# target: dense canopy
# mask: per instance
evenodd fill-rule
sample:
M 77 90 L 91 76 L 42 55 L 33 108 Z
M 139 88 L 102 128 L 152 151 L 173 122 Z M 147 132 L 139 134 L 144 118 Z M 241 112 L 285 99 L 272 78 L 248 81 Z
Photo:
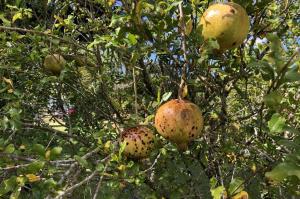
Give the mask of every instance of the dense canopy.
M 56 198 L 167 199 L 187 198 L 219 199 L 266 198 L 300 198 L 300 49 L 300 0 L 237 0 L 233 1 L 245 9 L 249 17 L 250 27 L 245 41 L 231 49 L 222 51 L 216 38 L 203 38 L 202 33 L 201 17 L 207 8 L 216 1 L 206 0 L 5 0 L 0 0 L 0 198 Z M 178 150 L 175 144 L 159 134 L 154 125 L 155 114 L 160 106 L 170 100 L 178 98 L 188 100 L 198 106 L 203 115 L 204 127 L 198 139 L 191 139 L 185 151 Z M 152 149 L 144 159 L 130 158 L 124 152 L 126 145 L 121 138 L 124 129 L 133 128 L 142 124 L 155 133 Z M 45 58 L 54 55 L 62 58 L 64 63 L 51 72 L 51 66 L 45 64 Z M 131 149 L 146 150 L 139 145 L 144 139 L 133 140 Z

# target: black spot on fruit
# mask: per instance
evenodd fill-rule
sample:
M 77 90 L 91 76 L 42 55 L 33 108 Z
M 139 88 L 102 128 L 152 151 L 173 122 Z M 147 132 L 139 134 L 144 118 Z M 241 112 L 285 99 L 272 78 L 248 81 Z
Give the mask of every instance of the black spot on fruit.
M 235 14 L 235 10 L 233 9 L 231 9 L 230 12 L 234 14 Z
M 124 151 L 124 155 L 134 158 L 143 158 L 148 156 L 150 154 L 148 153 L 153 147 L 153 145 L 147 143 L 147 142 L 152 143 L 151 141 L 154 139 L 154 135 L 151 130 L 144 126 L 139 126 L 137 127 L 136 127 L 124 130 L 121 135 L 122 135 L 121 140 L 125 141 L 126 143 Z
M 233 42 L 232 46 L 235 46 L 237 42 Z
M 189 110 L 187 109 L 183 109 L 181 112 L 181 119 L 183 120 L 187 120 L 189 116 Z

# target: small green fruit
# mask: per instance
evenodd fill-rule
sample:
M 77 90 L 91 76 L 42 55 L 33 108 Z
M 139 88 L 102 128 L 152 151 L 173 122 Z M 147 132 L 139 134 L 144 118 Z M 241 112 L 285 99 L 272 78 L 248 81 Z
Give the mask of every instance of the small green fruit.
M 66 60 L 61 55 L 57 54 L 49 54 L 51 55 L 47 55 L 44 60 L 44 68 L 48 71 L 52 72 L 54 74 L 58 75 L 63 69 L 66 63 Z

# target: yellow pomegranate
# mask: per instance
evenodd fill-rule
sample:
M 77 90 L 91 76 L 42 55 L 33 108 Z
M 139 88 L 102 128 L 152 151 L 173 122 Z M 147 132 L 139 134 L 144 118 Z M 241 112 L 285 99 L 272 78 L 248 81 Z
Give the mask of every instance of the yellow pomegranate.
M 206 10 L 201 18 L 200 23 L 202 26 L 202 34 L 205 40 L 211 38 L 217 39 L 220 47 L 220 51 L 224 51 L 228 49 L 234 48 L 242 44 L 246 37 L 249 31 L 250 24 L 248 15 L 243 7 L 235 3 L 230 2 L 228 3 L 217 3 L 212 5 Z
M 186 150 L 188 143 L 193 140 L 200 136 L 203 128 L 203 117 L 199 107 L 195 104 L 186 100 L 173 99 L 160 106 L 155 116 L 155 126 L 158 132 L 165 138 L 176 144 L 180 150 Z
M 125 144 L 124 154 L 129 157 L 136 158 L 143 158 L 148 156 L 151 151 L 154 147 L 154 135 L 152 131 L 148 128 L 144 126 L 139 126 L 127 129 L 122 132 L 121 141 L 126 143 Z
M 54 74 L 60 74 L 60 73 L 63 69 L 66 63 L 66 61 L 63 57 L 62 55 L 56 54 L 50 54 L 46 56 L 44 60 L 44 68 L 48 71 L 52 72 Z

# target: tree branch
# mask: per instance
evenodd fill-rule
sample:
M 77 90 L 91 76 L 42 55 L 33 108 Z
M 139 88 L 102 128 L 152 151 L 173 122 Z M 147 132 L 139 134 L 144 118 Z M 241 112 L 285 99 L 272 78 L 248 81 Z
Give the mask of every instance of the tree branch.
M 93 51 L 87 49 L 87 48 L 80 45 L 76 43 L 76 41 L 63 38 L 59 37 L 59 36 L 43 32 L 35 30 L 24 29 L 22 28 L 12 27 L 0 26 L 0 30 L 5 31 L 23 32 L 28 33 L 44 36 L 49 40 L 53 39 L 53 38 L 62 41 L 60 42 L 71 44 L 78 48 L 83 49 L 88 52 L 93 53 Z M 49 37 L 50 37 L 52 38 L 48 38 Z
M 181 81 L 180 86 L 178 92 L 178 98 L 180 99 L 184 98 L 183 94 L 185 86 L 186 86 L 187 67 L 188 63 L 187 53 L 186 42 L 185 33 L 186 27 L 184 19 L 183 7 L 182 4 L 183 4 L 182 2 L 178 5 L 179 11 L 179 16 L 180 26 L 179 28 L 181 36 L 181 42 L 182 46 L 181 46 L 183 53 L 184 63 L 182 69 Z

